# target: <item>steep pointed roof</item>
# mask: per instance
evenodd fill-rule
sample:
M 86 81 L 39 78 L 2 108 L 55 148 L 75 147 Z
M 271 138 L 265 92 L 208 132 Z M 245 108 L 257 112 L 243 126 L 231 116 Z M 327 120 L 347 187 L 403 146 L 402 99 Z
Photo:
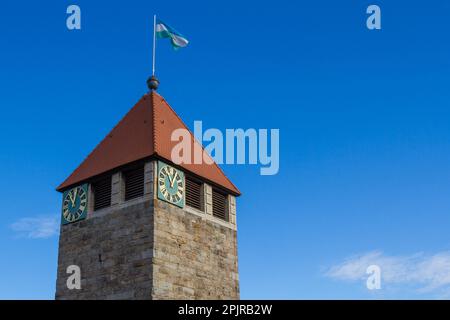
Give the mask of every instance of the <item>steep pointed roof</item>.
M 177 142 L 170 141 L 172 132 L 177 129 L 188 129 L 183 122 L 165 100 L 157 92 L 152 92 L 143 96 L 138 102 L 74 171 L 56 190 L 62 191 L 72 186 L 96 176 L 130 163 L 153 156 L 162 158 L 170 161 L 172 148 Z M 216 163 L 209 164 L 205 162 L 198 164 L 179 164 L 182 168 L 206 180 L 227 190 L 235 195 L 240 195 L 239 191 L 223 172 Z M 190 130 L 191 144 L 198 144 Z

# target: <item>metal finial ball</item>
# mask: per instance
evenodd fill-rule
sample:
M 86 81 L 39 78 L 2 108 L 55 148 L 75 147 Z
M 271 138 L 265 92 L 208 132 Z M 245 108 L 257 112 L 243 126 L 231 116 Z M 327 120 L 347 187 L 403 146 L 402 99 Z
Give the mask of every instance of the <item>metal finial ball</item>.
M 157 90 L 157 89 L 159 85 L 159 81 L 154 75 L 148 79 L 147 82 L 148 88 L 151 90 Z

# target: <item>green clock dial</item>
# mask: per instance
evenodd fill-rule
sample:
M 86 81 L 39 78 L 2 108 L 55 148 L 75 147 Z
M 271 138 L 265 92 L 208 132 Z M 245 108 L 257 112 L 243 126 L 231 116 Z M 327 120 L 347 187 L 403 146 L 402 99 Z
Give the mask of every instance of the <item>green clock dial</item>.
M 63 224 L 71 223 L 85 218 L 87 211 L 87 185 L 82 185 L 74 188 L 65 192 L 63 197 L 62 220 Z
M 178 170 L 171 166 L 163 163 L 164 162 L 158 162 L 158 177 L 157 181 L 158 191 L 158 198 L 160 199 L 176 205 L 180 207 L 184 207 L 184 197 L 185 191 L 184 187 L 185 183 L 184 179 L 184 175 L 182 171 Z

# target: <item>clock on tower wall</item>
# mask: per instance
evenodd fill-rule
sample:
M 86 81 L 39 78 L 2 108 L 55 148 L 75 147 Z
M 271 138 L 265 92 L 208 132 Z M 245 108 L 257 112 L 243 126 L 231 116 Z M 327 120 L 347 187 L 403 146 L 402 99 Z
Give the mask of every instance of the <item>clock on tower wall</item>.
M 181 208 L 183 208 L 185 203 L 185 178 L 183 172 L 161 161 L 158 161 L 157 182 L 157 191 L 158 199 L 168 202 Z
M 56 190 L 62 192 L 61 221 L 58 255 L 58 266 L 55 298 L 61 299 L 239 299 L 239 285 L 237 247 L 236 205 L 235 198 L 240 192 L 217 166 L 204 163 L 197 166 L 173 164 L 167 144 L 174 130 L 185 127 L 181 120 L 164 98 L 153 90 L 142 97 L 124 117 Z M 71 290 L 66 286 L 69 275 L 66 268 L 71 265 L 81 266 L 81 278 L 85 281 L 80 290 Z M 197 259 L 191 259 L 194 252 Z
M 88 184 L 82 184 L 84 185 L 77 186 L 64 192 L 63 194 L 62 215 L 62 224 L 67 224 L 75 222 L 81 220 L 85 219 L 87 214 L 88 194 Z

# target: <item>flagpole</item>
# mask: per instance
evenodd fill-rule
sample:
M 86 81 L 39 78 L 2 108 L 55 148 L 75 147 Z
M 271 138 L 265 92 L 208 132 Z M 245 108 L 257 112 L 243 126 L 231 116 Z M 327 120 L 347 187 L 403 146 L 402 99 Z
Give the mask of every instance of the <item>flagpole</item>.
M 153 27 L 154 27 L 153 36 L 153 48 L 152 65 L 152 76 L 156 75 L 155 74 L 155 63 L 156 45 L 156 13 L 154 16 Z
M 153 34 L 153 48 L 152 53 L 153 51 L 152 60 L 152 75 L 147 81 L 147 85 L 150 90 L 150 91 L 157 90 L 159 83 L 158 79 L 155 76 L 155 66 L 156 46 L 156 14 L 154 15 L 153 26 L 154 27 Z

